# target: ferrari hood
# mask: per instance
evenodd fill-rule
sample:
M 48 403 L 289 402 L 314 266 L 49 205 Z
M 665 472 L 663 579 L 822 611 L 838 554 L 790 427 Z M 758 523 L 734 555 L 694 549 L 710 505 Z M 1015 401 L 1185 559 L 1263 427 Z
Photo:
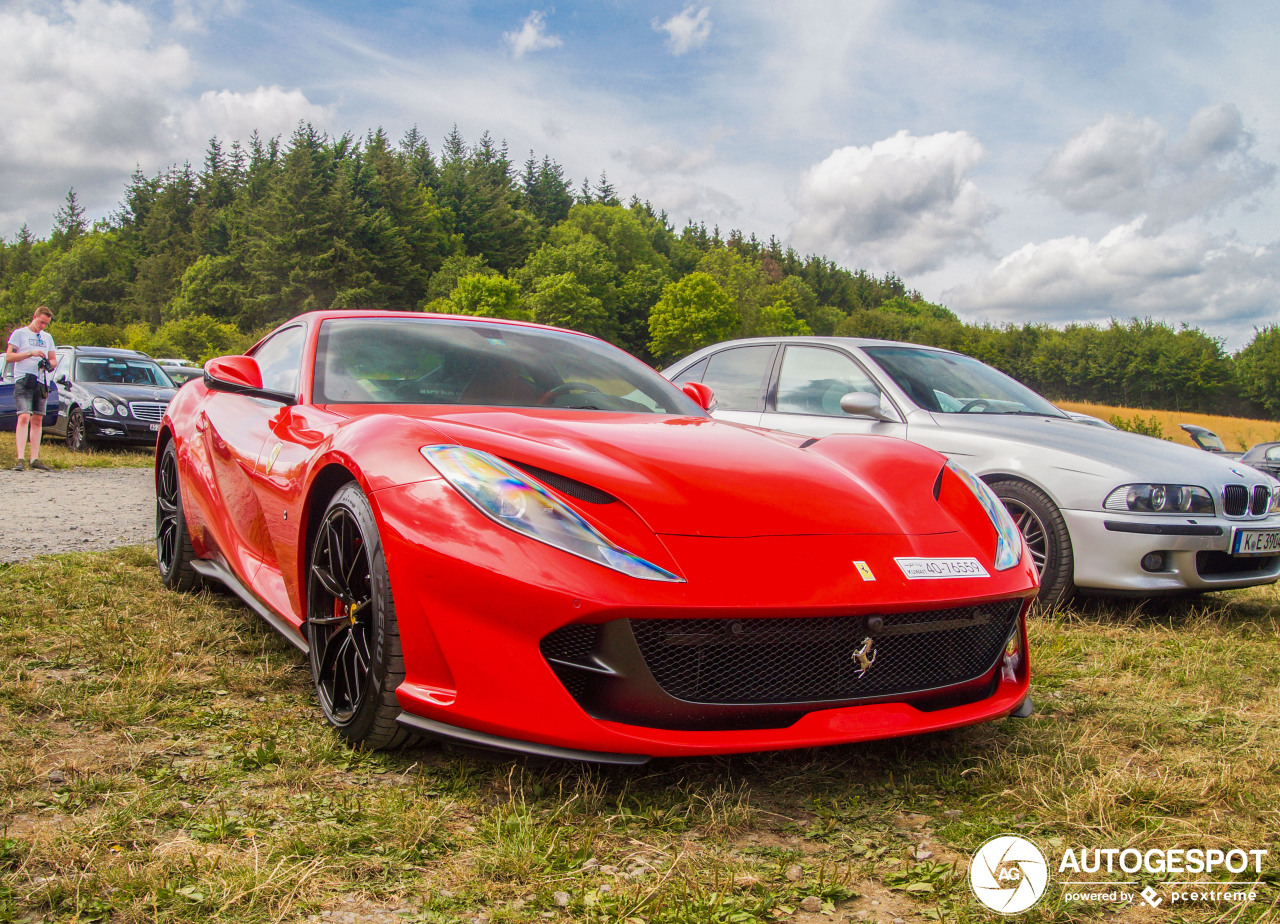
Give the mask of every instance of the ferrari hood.
M 818 451 L 815 441 L 704 418 L 547 411 L 543 413 L 484 410 L 432 416 L 429 425 L 460 445 L 487 451 L 529 469 L 539 469 L 601 490 L 627 504 L 658 534 L 730 537 L 837 534 L 917 534 L 949 531 L 956 528 L 935 503 L 931 489 L 944 461 L 932 451 L 898 440 L 832 438 L 831 443 L 847 447 L 843 452 Z M 863 447 L 868 463 L 860 466 L 856 447 Z

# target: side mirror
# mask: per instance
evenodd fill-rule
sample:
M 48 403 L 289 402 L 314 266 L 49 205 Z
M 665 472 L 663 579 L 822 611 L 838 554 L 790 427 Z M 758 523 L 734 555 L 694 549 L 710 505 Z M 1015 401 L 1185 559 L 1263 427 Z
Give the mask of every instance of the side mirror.
M 261 398 L 289 405 L 295 404 L 297 399 L 292 395 L 263 388 L 261 372 L 256 361 L 250 356 L 224 356 L 209 360 L 204 366 L 204 384 L 211 390 Z
M 69 386 L 69 381 L 66 373 L 59 373 L 55 378 L 55 382 L 60 385 L 65 386 Z
M 880 421 L 890 421 L 894 419 L 882 410 L 879 395 L 867 392 L 852 392 L 845 395 L 840 399 L 839 406 L 844 413 L 853 416 L 871 417 Z
M 702 383 L 689 381 L 684 383 L 680 386 L 682 391 L 704 410 L 710 411 L 715 403 L 714 395 L 711 387 Z

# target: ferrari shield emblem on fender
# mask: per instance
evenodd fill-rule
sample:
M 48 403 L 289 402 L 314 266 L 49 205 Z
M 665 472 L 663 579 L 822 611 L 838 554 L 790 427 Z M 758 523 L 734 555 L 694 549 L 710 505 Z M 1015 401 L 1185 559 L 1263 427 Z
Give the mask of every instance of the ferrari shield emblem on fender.
M 279 454 L 283 447 L 282 443 L 277 442 L 271 452 L 265 466 L 265 474 L 270 474 Z
M 862 641 L 860 649 L 855 652 L 852 657 L 858 662 L 860 668 L 856 676 L 862 678 L 874 663 L 876 658 L 876 653 L 872 639 L 868 637 Z

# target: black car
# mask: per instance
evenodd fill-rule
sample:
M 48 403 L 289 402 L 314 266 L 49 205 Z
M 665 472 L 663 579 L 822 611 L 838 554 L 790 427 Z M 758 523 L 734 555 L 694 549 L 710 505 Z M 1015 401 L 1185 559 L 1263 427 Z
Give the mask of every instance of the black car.
M 203 371 L 202 367 L 190 365 L 178 365 L 161 362 L 161 367 L 172 381 L 175 387 L 179 387 L 194 378 L 199 378 L 203 376 Z
M 6 363 L 3 353 L 0 353 L 0 431 L 12 431 L 16 428 L 17 414 L 14 393 L 15 383 L 13 366 Z M 56 383 L 51 376 L 49 383 L 49 392 L 42 424 L 46 431 L 53 426 L 57 417 L 59 405 L 59 391 Z
M 56 422 L 49 428 L 53 434 L 64 437 L 67 447 L 74 450 L 84 450 L 95 444 L 154 444 L 165 409 L 175 393 L 174 384 L 156 362 L 145 353 L 124 349 L 81 346 L 59 347 L 56 380 L 62 391 Z

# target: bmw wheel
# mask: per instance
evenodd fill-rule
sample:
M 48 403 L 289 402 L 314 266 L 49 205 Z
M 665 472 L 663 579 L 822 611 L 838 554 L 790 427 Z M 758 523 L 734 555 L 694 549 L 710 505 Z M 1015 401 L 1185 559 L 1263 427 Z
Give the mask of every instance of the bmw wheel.
M 357 483 L 350 482 L 337 491 L 325 510 L 312 545 L 308 571 L 306 627 L 314 685 L 326 720 L 351 744 L 373 749 L 397 747 L 414 739 L 414 733 L 395 722 L 400 710 L 394 691 L 404 678 L 403 658 L 385 557 L 370 504 Z
M 162 452 L 156 480 L 156 533 L 157 563 L 162 582 L 171 590 L 184 591 L 195 589 L 201 584 L 201 577 L 192 566 L 195 556 L 182 504 L 175 444 L 171 439 Z
M 1051 499 L 1036 487 L 1019 481 L 1004 480 L 993 482 L 990 486 L 1003 503 L 1021 532 L 1040 577 L 1041 587 L 1036 601 L 1045 609 L 1054 609 L 1066 604 L 1075 593 L 1073 552 L 1070 536 L 1061 513 Z

